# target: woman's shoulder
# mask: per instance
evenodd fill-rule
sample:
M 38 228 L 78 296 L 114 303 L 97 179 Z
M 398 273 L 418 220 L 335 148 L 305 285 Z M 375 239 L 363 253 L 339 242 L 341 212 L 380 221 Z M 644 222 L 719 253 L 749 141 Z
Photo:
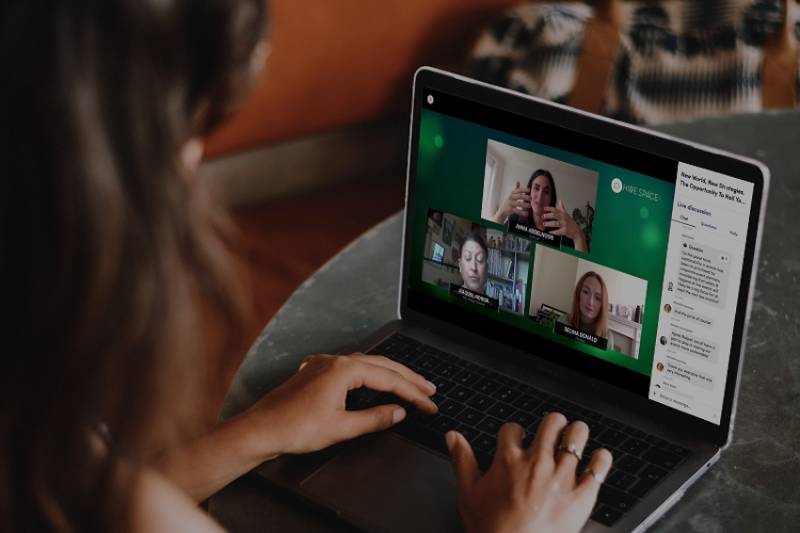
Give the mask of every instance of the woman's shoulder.
M 188 532 L 217 533 L 225 531 L 205 513 L 198 506 L 190 497 L 158 473 L 152 470 L 146 470 L 140 475 L 135 492 L 132 512 L 133 524 L 132 530 L 136 533 L 153 532 Z

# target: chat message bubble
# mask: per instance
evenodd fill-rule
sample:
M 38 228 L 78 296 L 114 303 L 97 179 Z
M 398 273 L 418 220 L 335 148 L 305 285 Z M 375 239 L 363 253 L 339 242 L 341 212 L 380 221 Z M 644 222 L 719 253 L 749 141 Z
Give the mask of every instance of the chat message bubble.
M 718 349 L 717 344 L 684 332 L 672 330 L 669 336 L 669 346 L 686 354 L 694 356 L 706 361 L 717 363 Z
M 675 316 L 692 322 L 697 325 L 709 328 L 713 327 L 714 323 L 712 318 L 701 314 L 689 309 L 685 309 L 675 306 L 674 311 Z
M 730 256 L 725 252 L 704 244 L 699 244 L 692 241 L 686 241 L 682 243 L 677 282 L 677 292 L 682 295 L 714 306 L 720 309 L 724 307 L 729 275 Z
M 679 365 L 672 362 L 667 362 L 665 370 L 667 374 L 667 379 L 680 381 L 703 389 L 710 390 L 714 389 L 714 378 L 710 375 L 691 368 L 691 367 Z

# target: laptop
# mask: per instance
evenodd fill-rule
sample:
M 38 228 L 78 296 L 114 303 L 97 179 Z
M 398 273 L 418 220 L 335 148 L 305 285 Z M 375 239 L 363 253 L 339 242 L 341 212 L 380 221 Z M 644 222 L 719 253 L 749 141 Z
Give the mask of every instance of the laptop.
M 615 459 L 584 532 L 643 531 L 661 517 L 717 459 L 731 440 L 768 183 L 768 170 L 761 163 L 424 66 L 414 76 L 398 316 L 353 350 L 385 355 L 415 370 L 437 385 L 438 415 L 431 417 L 412 411 L 397 427 L 310 455 L 282 457 L 259 466 L 256 474 L 364 531 L 460 532 L 455 482 L 443 435 L 454 428 L 470 440 L 482 471 L 490 466 L 500 424 L 514 420 L 532 436 L 543 416 L 554 410 L 587 423 L 592 431 L 583 458 L 599 447 L 610 449 Z M 362 388 L 349 394 L 348 408 L 359 409 L 395 399 Z

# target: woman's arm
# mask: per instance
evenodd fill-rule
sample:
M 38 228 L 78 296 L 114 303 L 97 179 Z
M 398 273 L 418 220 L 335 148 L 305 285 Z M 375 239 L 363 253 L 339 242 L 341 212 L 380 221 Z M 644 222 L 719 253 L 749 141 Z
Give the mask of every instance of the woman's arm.
M 281 444 L 268 432 L 262 432 L 258 443 L 254 443 L 250 433 L 254 432 L 249 413 L 243 414 L 224 422 L 207 434 L 160 457 L 154 465 L 163 475 L 182 489 L 196 502 L 202 501 L 263 462 L 282 453 Z
M 400 405 L 384 405 L 360 411 L 345 411 L 347 391 L 363 387 L 392 393 L 424 412 L 434 414 L 438 409 L 429 397 L 435 393 L 435 386 L 406 367 L 383 357 L 354 354 L 349 356 L 311 356 L 306 359 L 297 374 L 268 394 L 248 410 L 224 423 L 207 435 L 162 457 L 156 467 L 197 501 L 203 500 L 243 474 L 267 460 L 283 453 L 308 453 L 360 435 L 388 428 L 404 419 L 407 413 Z
M 161 475 L 151 470 L 146 470 L 139 475 L 133 497 L 131 530 L 135 533 L 220 533 L 224 531 L 185 494 Z

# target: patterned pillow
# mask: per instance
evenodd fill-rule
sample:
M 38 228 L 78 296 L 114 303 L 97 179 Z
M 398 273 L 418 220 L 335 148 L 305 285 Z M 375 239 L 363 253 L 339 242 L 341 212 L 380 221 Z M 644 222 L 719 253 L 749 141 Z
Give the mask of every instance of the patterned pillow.
M 629 122 L 650 124 L 731 112 L 757 112 L 762 110 L 761 67 L 766 43 L 782 28 L 783 12 L 780 0 L 725 0 L 713 1 L 623 2 L 622 7 L 621 43 L 613 68 L 610 86 L 606 88 L 601 113 Z M 576 76 L 576 66 L 581 55 L 585 28 L 594 15 L 594 7 L 584 2 L 537 3 L 522 4 L 505 12 L 479 38 L 467 67 L 467 73 L 480 80 L 567 104 Z M 795 40 L 800 42 L 800 9 L 794 9 L 789 20 L 794 30 Z M 795 88 L 800 95 L 800 80 L 798 76 Z

